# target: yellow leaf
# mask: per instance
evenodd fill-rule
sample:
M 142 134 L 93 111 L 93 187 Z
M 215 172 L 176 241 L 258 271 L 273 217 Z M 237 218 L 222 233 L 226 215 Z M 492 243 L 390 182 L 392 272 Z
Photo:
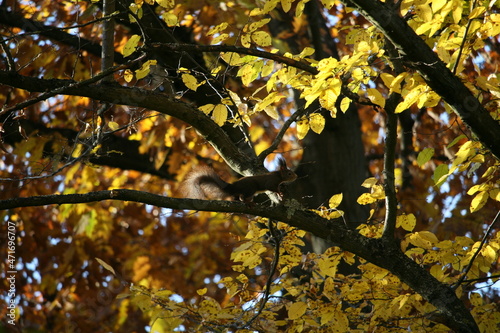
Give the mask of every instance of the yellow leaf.
M 163 14 L 163 18 L 167 26 L 171 27 L 175 26 L 179 26 L 179 22 L 178 18 L 175 14 L 171 13 L 165 13 L 167 14 Z
M 208 289 L 206 288 L 202 288 L 204 289 L 198 289 L 197 291 L 198 295 L 203 296 L 201 295 L 205 295 Z
M 156 0 L 157 3 L 161 6 L 167 9 L 170 9 L 174 7 L 175 5 L 175 0 Z
M 333 195 L 329 200 L 329 207 L 333 209 L 333 208 L 337 208 L 340 204 L 343 198 L 343 194 L 341 193 L 339 194 Z
M 181 77 L 183 82 L 186 86 L 188 88 L 194 91 L 196 91 L 200 84 L 199 84 L 197 80 L 193 75 L 189 74 L 182 74 L 182 76 Z
M 366 188 L 370 188 L 372 187 L 378 182 L 376 178 L 375 177 L 372 177 L 368 178 L 360 185 Z
M 221 33 L 210 42 L 210 44 L 215 45 L 213 44 L 218 44 L 224 41 L 229 38 L 229 34 L 225 33 Z
M 130 69 L 126 69 L 124 72 L 124 78 L 126 82 L 131 82 L 133 79 L 134 78 L 134 74 Z
M 279 114 L 277 108 L 273 106 L 269 106 L 264 109 L 267 115 L 276 120 L 280 119 L 279 118 Z
M 292 320 L 297 319 L 304 315 L 307 309 L 307 304 L 304 302 L 299 301 L 299 302 L 292 303 L 288 310 L 288 318 Z
M 438 239 L 437 238 L 432 232 L 427 231 L 424 231 L 420 232 L 416 232 L 412 234 L 410 234 L 408 238 L 412 244 L 423 249 L 432 249 L 433 246 L 438 243 Z
M 270 36 L 267 32 L 263 31 L 257 31 L 253 33 L 252 33 L 251 37 L 255 44 L 256 44 L 259 46 L 267 46 L 271 45 L 272 41 Z
M 217 104 L 219 105 L 216 105 L 213 111 L 213 115 L 214 121 L 218 124 L 216 125 L 222 126 L 226 122 L 228 113 L 227 108 L 226 106 L 222 104 Z
M 322 257 L 317 260 L 318 268 L 321 274 L 326 276 L 335 277 L 335 276 L 337 272 L 337 267 L 340 261 L 340 256 L 336 256 L 332 257 Z
M 351 99 L 347 97 L 344 97 L 341 102 L 340 105 L 340 107 L 341 111 L 345 113 L 348 109 L 351 103 Z
M 378 105 L 383 108 L 385 107 L 385 104 L 386 100 L 378 90 L 373 88 L 369 88 L 368 90 L 367 88 L 367 93 L 368 97 L 372 103 Z
M 304 138 L 308 132 L 310 127 L 309 125 L 309 121 L 307 119 L 303 119 L 297 122 L 297 135 L 300 140 L 304 139 Z
M 296 6 L 296 10 L 295 15 L 296 17 L 300 17 L 302 14 L 305 7 L 305 3 L 308 1 L 302 0 Z
M 439 102 L 440 100 L 440 96 L 433 91 L 424 92 L 424 93 L 418 97 L 418 101 L 417 105 L 419 108 L 426 107 L 432 107 L 436 106 Z
M 373 198 L 370 193 L 364 193 L 357 199 L 357 203 L 363 205 L 369 204 L 373 203 L 377 201 L 377 199 Z
M 471 203 L 470 208 L 471 213 L 475 212 L 482 208 L 485 204 L 486 203 L 489 196 L 489 193 L 486 191 L 482 191 L 484 192 L 479 192 L 473 199 Z
M 500 189 L 494 189 L 490 191 L 489 192 L 490 198 L 497 201 L 500 201 Z
M 325 119 L 321 114 L 317 113 L 314 113 L 310 115 L 309 120 L 309 125 L 312 130 L 316 133 L 319 134 L 323 131 L 325 124 Z
M 300 58 L 303 58 L 311 55 L 315 53 L 315 49 L 310 47 L 305 47 L 299 55 Z
M 474 19 L 482 15 L 486 10 L 486 8 L 481 6 L 473 9 L 469 15 L 469 19 Z
M 330 110 L 335 109 L 335 105 L 338 95 L 333 89 L 328 89 L 326 90 L 325 90 L 320 94 L 319 99 L 321 106 L 328 110 Z
M 404 102 L 399 103 L 397 107 L 396 108 L 395 113 L 400 113 L 406 110 L 407 109 L 417 101 L 422 93 L 423 87 L 424 86 L 419 85 L 411 90 L 405 97 L 403 101 Z
M 378 199 L 384 199 L 385 197 L 385 192 L 382 185 L 373 185 L 371 188 L 371 192 L 370 194 L 373 198 Z
M 221 58 L 227 63 L 231 66 L 239 66 L 243 64 L 244 63 L 242 59 L 239 54 L 231 52 L 226 52 L 221 54 Z
M 389 87 L 391 92 L 401 93 L 401 84 L 403 81 L 408 75 L 407 71 L 402 73 L 397 76 L 397 77 L 392 80 Z
M 416 225 L 416 220 L 415 215 L 411 214 L 406 215 L 401 215 L 397 217 L 396 222 L 396 227 L 401 227 L 405 230 L 408 231 L 412 231 Z
M 207 105 L 199 106 L 201 107 L 197 108 L 203 112 L 208 115 L 209 114 L 214 110 L 215 106 L 214 104 L 205 104 Z
M 140 42 L 141 38 L 139 35 L 132 35 L 125 45 L 123 51 L 123 56 L 126 57 L 130 56 L 131 54 L 135 52 L 136 49 L 139 42 Z
M 269 23 L 271 19 L 270 18 L 266 18 L 252 23 L 243 27 L 243 32 L 253 32 Z
M 360 81 L 363 80 L 364 76 L 364 72 L 361 68 L 357 67 L 359 68 L 355 68 L 352 72 L 352 77 L 356 80 Z
M 261 76 L 264 77 L 270 75 L 274 69 L 274 61 L 272 60 L 268 60 L 262 67 Z
M 215 35 L 213 34 L 219 33 L 225 30 L 229 25 L 229 23 L 228 22 L 224 22 L 210 29 L 207 33 L 208 36 Z
M 333 322 L 335 323 L 335 331 L 338 332 L 346 332 L 350 331 L 349 326 L 349 321 L 347 316 L 344 312 L 339 309 L 338 311 L 335 311 Z
M 119 124 L 113 121 L 109 121 L 108 124 L 109 128 L 114 131 L 118 129 L 119 128 Z
M 155 65 L 157 64 L 157 60 L 149 60 L 142 64 L 141 68 L 135 71 L 135 75 L 138 80 L 143 78 L 147 76 L 150 72 L 150 67 L 151 65 Z
M 289 11 L 291 9 L 291 5 L 293 1 L 294 0 L 281 0 L 281 4 L 282 8 L 285 13 Z
M 472 305 L 478 307 L 483 305 L 483 300 L 482 296 L 478 293 L 474 292 L 470 294 L 470 301 Z

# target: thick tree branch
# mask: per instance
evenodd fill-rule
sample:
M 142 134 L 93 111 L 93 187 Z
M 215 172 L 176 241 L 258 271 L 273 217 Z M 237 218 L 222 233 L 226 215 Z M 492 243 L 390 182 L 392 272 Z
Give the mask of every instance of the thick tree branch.
M 109 103 L 142 107 L 175 117 L 193 126 L 219 153 L 229 165 L 236 166 L 236 171 L 244 175 L 249 175 L 259 172 L 266 172 L 267 170 L 239 150 L 226 133 L 213 121 L 196 107 L 161 93 L 135 88 L 131 88 L 113 84 L 96 84 L 82 85 L 72 80 L 50 79 L 41 79 L 19 75 L 15 73 L 0 71 L 0 83 L 33 92 L 58 91 L 68 95 L 87 97 Z
M 189 44 L 167 43 L 152 43 L 149 47 L 153 50 L 159 51 L 176 52 L 197 52 L 201 53 L 206 52 L 213 52 L 217 53 L 224 52 L 232 52 L 240 54 L 244 54 L 273 60 L 305 71 L 314 75 L 318 73 L 318 70 L 304 61 L 297 60 L 275 53 L 264 51 L 254 48 L 249 48 L 227 45 L 201 45 Z
M 357 255 L 378 266 L 388 270 L 394 274 L 433 305 L 440 311 L 443 322 L 457 332 L 469 333 L 479 331 L 471 315 L 449 286 L 444 285 L 438 281 L 425 269 L 401 252 L 400 248 L 393 242 L 388 242 L 384 239 L 375 239 L 362 236 L 355 230 L 350 230 L 339 220 L 327 220 L 308 210 L 303 209 L 297 206 L 296 202 L 285 202 L 286 205 L 281 205 L 271 208 L 264 205 L 248 205 L 240 202 L 222 201 L 214 201 L 172 198 L 140 191 L 122 189 L 114 190 L 100 191 L 83 194 L 50 195 L 21 198 L 13 198 L 0 201 L 0 210 L 56 204 L 71 204 L 95 202 L 106 200 L 117 200 L 137 202 L 165 208 L 188 210 L 222 212 L 254 215 L 285 222 L 292 226 L 309 232 L 330 242 L 335 242 L 343 249 Z
M 358 11 L 368 20 L 380 29 L 387 39 L 389 39 L 403 57 L 406 66 L 416 70 L 420 73 L 428 85 L 447 102 L 460 117 L 471 129 L 484 146 L 500 160 L 500 145 L 498 141 L 498 133 L 500 133 L 500 123 L 492 118 L 490 114 L 459 78 L 452 73 L 429 46 L 414 31 L 396 11 L 393 6 L 376 0 L 342 0 L 348 7 L 353 7 Z
M 382 237 L 389 241 L 394 241 L 394 234 L 396 225 L 397 209 L 397 202 L 395 182 L 395 176 L 394 172 L 395 168 L 395 160 L 397 141 L 397 127 L 398 119 L 394 111 L 400 96 L 397 94 L 393 93 L 387 101 L 386 110 L 387 118 L 384 161 L 384 169 L 383 173 L 385 197 L 385 204 L 386 210 L 383 234 Z

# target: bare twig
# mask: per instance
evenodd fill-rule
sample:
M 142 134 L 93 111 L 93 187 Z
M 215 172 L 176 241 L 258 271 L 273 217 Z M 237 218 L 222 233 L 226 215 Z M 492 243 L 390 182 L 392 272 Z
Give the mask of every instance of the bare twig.
M 259 154 L 257 158 L 259 162 L 260 163 L 264 163 L 263 162 L 268 155 L 275 151 L 282 139 L 285 133 L 294 121 L 305 113 L 306 109 L 302 109 L 304 110 L 299 110 L 297 111 L 289 117 L 280 130 L 270 146 Z
M 478 248 L 472 257 L 469 263 L 459 280 L 454 284 L 450 287 L 454 290 L 458 288 L 465 280 L 466 277 L 479 253 L 484 245 L 486 243 L 487 239 L 494 228 L 494 225 L 498 222 L 500 215 L 500 210 L 496 215 L 494 219 L 488 228 Z
M 457 69 L 460 62 L 467 38 L 472 22 L 475 19 L 469 19 L 465 28 L 464 34 L 455 63 L 453 67 L 452 72 L 454 74 L 456 74 Z M 476 3 L 476 1 L 474 0 L 471 5 L 471 9 L 470 7 L 471 13 L 474 8 Z

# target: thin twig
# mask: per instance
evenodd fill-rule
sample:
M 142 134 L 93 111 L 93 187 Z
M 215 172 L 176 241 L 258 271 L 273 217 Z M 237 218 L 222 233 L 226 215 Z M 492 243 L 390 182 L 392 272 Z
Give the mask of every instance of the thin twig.
M 281 141 L 285 133 L 294 121 L 301 116 L 306 112 L 306 109 L 301 110 L 297 111 L 289 117 L 280 130 L 270 146 L 259 154 L 257 158 L 257 159 L 261 164 L 263 162 L 268 155 L 275 151 L 277 147 Z
M 475 19 L 470 19 L 467 23 L 466 27 L 465 28 L 464 34 L 459 50 L 456 61 L 453 67 L 452 72 L 454 74 L 456 74 L 457 69 L 460 62 L 460 61 L 467 38 L 468 33 L 471 26 L 472 22 Z M 471 13 L 473 9 L 474 9 L 476 1 L 474 0 L 472 3 L 471 8 Z
M 500 210 L 496 215 L 494 219 L 488 228 L 478 248 L 472 257 L 471 260 L 462 275 L 457 282 L 453 285 L 450 287 L 454 290 L 458 288 L 458 286 L 464 282 L 466 277 L 468 273 L 472 267 L 474 261 L 479 254 L 483 246 L 486 242 L 489 235 L 494 228 L 493 228 L 496 223 L 499 219 L 500 215 Z
M 277 269 L 280 253 L 280 246 L 282 238 L 277 232 L 276 227 L 273 220 L 269 219 L 268 227 L 272 238 L 275 242 L 274 247 L 274 255 L 269 274 L 265 287 L 264 294 L 259 307 L 257 311 L 241 328 L 248 328 L 260 315 L 264 309 L 270 297 L 270 293 L 271 287 L 273 281 L 273 277 Z

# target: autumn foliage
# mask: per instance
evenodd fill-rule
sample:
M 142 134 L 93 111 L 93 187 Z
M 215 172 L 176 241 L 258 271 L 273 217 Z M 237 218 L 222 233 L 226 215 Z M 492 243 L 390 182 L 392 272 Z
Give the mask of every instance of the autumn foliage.
M 15 332 L 255 332 L 498 332 L 500 328 L 500 138 L 500 7 L 493 1 L 404 0 L 400 1 L 353 0 L 179 1 L 175 0 L 95 1 L 7 1 L 0 5 L 1 56 L 0 61 L 0 266 L 0 328 Z M 181 199 L 178 186 L 193 166 L 210 165 L 227 181 L 275 170 L 281 155 L 300 177 L 279 196 L 262 194 L 249 203 Z

